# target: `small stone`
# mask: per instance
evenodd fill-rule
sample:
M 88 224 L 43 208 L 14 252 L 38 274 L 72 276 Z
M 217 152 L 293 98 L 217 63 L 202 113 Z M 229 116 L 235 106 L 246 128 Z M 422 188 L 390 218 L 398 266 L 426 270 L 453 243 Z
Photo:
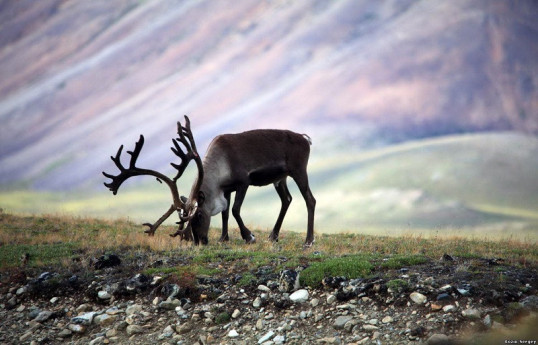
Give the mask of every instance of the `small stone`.
M 278 345 L 283 344 L 286 342 L 286 339 L 284 335 L 278 335 L 273 338 L 273 340 L 274 344 Z
M 73 332 L 70 330 L 66 328 L 67 329 L 64 329 L 60 332 L 59 332 L 57 336 L 61 338 L 66 338 L 72 335 Z
M 232 318 L 234 319 L 238 318 L 241 314 L 241 312 L 237 309 L 236 308 L 232 314 Z
M 111 294 L 106 291 L 99 291 L 98 294 L 98 298 L 102 300 L 109 300 L 112 296 Z
M 59 297 L 52 297 L 50 300 L 50 302 L 51 304 L 55 304 L 59 299 Z
M 262 330 L 264 325 L 263 326 L 263 321 L 262 319 L 258 319 L 256 323 L 256 329 L 261 330 Z
M 382 323 L 386 324 L 389 323 L 393 322 L 393 318 L 391 316 L 387 316 L 382 319 Z
M 463 311 L 462 312 L 462 316 L 463 316 L 470 319 L 479 319 L 481 318 L 481 314 L 479 310 L 472 308 L 470 308 Z
M 143 309 L 142 305 L 136 304 L 134 304 L 126 308 L 125 312 L 127 316 L 131 315 L 135 313 L 139 313 Z
M 271 330 L 263 336 L 258 340 L 258 344 L 261 344 L 267 341 L 272 339 L 274 337 L 275 333 Z
M 443 306 L 439 304 L 433 303 L 431 305 L 431 310 L 435 312 L 438 311 L 442 310 Z
M 159 337 L 161 340 L 165 338 L 169 338 L 173 336 L 175 334 L 175 330 L 173 329 L 171 325 L 168 325 L 163 331 Z
M 181 305 L 181 304 L 180 300 L 173 298 L 168 298 L 168 299 L 160 303 L 159 304 L 158 306 L 163 309 L 170 310 L 175 310 L 175 308 Z
M 138 325 L 129 325 L 128 327 L 127 325 L 126 332 L 128 336 L 130 336 L 135 334 L 139 334 L 144 333 L 145 329 Z
M 346 323 L 352 320 L 354 318 L 351 316 L 338 316 L 335 321 L 333 325 L 333 328 L 338 329 L 343 329 Z
M 313 307 L 317 307 L 319 304 L 319 299 L 317 298 L 315 298 L 310 301 L 310 305 Z
M 104 344 L 105 338 L 104 336 L 100 336 L 96 338 L 89 342 L 88 345 L 95 345 Z
M 426 342 L 427 345 L 448 345 L 450 344 L 450 340 L 449 337 L 443 334 L 432 334 L 434 335 L 430 336 Z
M 80 334 L 84 333 L 86 330 L 86 326 L 81 324 L 69 324 L 68 327 L 69 330 L 75 333 Z
M 92 310 L 92 306 L 89 304 L 81 304 L 76 308 L 76 312 L 79 313 L 84 312 L 88 312 Z
M 270 288 L 264 285 L 259 285 L 258 288 L 259 291 L 268 292 L 272 291 L 271 290 Z
M 89 325 L 92 323 L 94 316 L 97 313 L 93 312 L 89 312 L 72 318 L 70 323 L 84 325 Z
M 24 286 L 22 287 L 18 289 L 17 288 L 16 295 L 19 296 L 25 293 L 27 290 L 26 286 Z
M 456 308 L 454 305 L 447 305 L 442 308 L 444 312 L 449 313 L 447 312 L 451 312 L 457 309 Z
M 34 321 L 39 322 L 44 322 L 50 318 L 53 314 L 51 311 L 42 311 L 35 317 Z
M 335 303 L 337 299 L 336 296 L 331 294 L 332 295 L 327 296 L 327 304 L 331 304 Z
M 33 332 L 31 331 L 27 331 L 27 332 L 23 334 L 23 335 L 19 337 L 19 340 L 22 342 L 26 340 L 32 336 Z
M 233 329 L 229 331 L 227 336 L 230 338 L 235 338 L 239 337 L 239 336 L 238 332 L 234 329 Z
M 309 297 L 309 294 L 307 290 L 305 289 L 301 289 L 296 291 L 289 296 L 290 300 L 294 302 L 295 303 L 303 303 L 307 301 Z
M 192 331 L 192 327 L 189 323 L 185 323 L 178 326 L 176 326 L 176 332 L 179 334 L 184 334 L 188 333 Z
M 426 303 L 427 299 L 423 294 L 416 292 L 414 292 L 410 294 L 410 297 L 413 302 L 417 304 L 422 304 Z
M 377 326 L 369 324 L 365 324 L 367 325 L 363 325 L 362 327 L 365 331 L 372 332 L 379 329 Z
M 125 311 L 115 306 L 112 307 L 106 310 L 106 314 L 111 315 L 116 315 L 122 313 L 126 312 Z
M 483 324 L 488 328 L 491 328 L 492 324 L 492 320 L 490 315 L 489 314 L 485 316 L 483 320 Z
M 107 326 L 112 324 L 117 320 L 117 316 L 110 315 L 106 314 L 101 314 L 103 315 L 99 315 L 95 316 L 93 322 L 98 325 L 103 326 Z
M 260 297 L 256 297 L 252 304 L 254 308 L 260 308 L 262 303 L 262 301 Z

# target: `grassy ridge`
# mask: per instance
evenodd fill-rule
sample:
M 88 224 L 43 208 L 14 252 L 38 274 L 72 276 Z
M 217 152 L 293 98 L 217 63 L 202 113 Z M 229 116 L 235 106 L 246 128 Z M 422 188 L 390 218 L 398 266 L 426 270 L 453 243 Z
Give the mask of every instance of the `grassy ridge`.
M 86 218 L 47 216 L 22 216 L 0 213 L 0 268 L 5 269 L 21 265 L 20 259 L 23 254 L 29 254 L 28 266 L 39 267 L 54 264 L 69 266 L 74 256 L 81 260 L 90 257 L 95 257 L 107 252 L 142 251 L 150 255 L 175 257 L 179 255 L 190 257 L 191 268 L 198 273 L 207 274 L 225 273 L 227 268 L 213 265 L 215 261 L 225 261 L 235 265 L 241 265 L 248 269 L 253 269 L 275 261 L 281 268 L 292 267 L 306 263 L 322 262 L 335 257 L 361 255 L 365 270 L 372 264 L 390 268 L 400 265 L 420 263 L 423 258 L 437 259 L 446 253 L 453 256 L 470 258 L 477 257 L 501 258 L 510 263 L 525 265 L 535 265 L 538 260 L 538 248 L 535 242 L 514 240 L 494 241 L 474 240 L 460 237 L 446 238 L 425 238 L 418 236 L 390 237 L 349 234 L 318 234 L 315 245 L 311 249 L 301 250 L 305 234 L 283 231 L 279 243 L 274 244 L 267 240 L 268 232 L 256 230 L 258 243 L 246 246 L 234 229 L 231 233 L 232 240 L 226 244 L 216 243 L 220 232 L 213 228 L 210 233 L 210 245 L 199 247 L 168 237 L 174 228 L 165 226 L 159 230 L 156 236 L 149 237 L 143 233 L 143 228 L 128 221 L 109 221 Z

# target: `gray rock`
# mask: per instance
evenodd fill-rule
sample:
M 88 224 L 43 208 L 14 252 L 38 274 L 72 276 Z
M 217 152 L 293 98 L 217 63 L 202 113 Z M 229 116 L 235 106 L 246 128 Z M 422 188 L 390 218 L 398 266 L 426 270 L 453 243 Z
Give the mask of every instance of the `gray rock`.
M 185 334 L 191 332 L 193 328 L 192 327 L 189 323 L 183 323 L 185 324 L 177 325 L 176 328 L 176 332 L 179 334 Z
M 46 311 L 42 311 L 35 317 L 34 321 L 39 322 L 44 322 L 50 318 L 53 314 L 53 312 L 44 310 Z
M 418 292 L 414 292 L 410 294 L 410 297 L 413 302 L 417 304 L 422 304 L 426 303 L 427 299 L 424 295 Z
M 111 299 L 112 295 L 106 291 L 102 290 L 104 291 L 99 291 L 98 294 L 98 298 L 102 300 L 107 300 Z
M 227 336 L 230 338 L 235 338 L 239 337 L 239 336 L 238 332 L 234 329 L 233 329 L 229 331 Z
M 481 318 L 481 314 L 479 310 L 472 308 L 470 308 L 463 311 L 462 312 L 462 316 L 463 316 L 470 319 L 479 319 Z
M 159 304 L 158 306 L 163 309 L 170 310 L 175 310 L 176 307 L 181 306 L 181 304 L 180 300 L 173 298 L 168 298 L 167 300 L 160 303 Z
M 33 332 L 33 331 L 29 330 L 31 331 L 28 331 L 21 336 L 19 337 L 19 341 L 22 342 L 26 341 L 26 340 L 32 336 Z
M 135 313 L 138 313 L 143 310 L 143 309 L 142 305 L 136 304 L 135 304 L 126 308 L 125 312 L 127 316 L 131 315 Z
M 530 295 L 532 296 L 528 296 L 521 300 L 520 303 L 523 307 L 523 308 L 528 310 L 531 311 L 538 311 L 538 296 L 534 295 Z
M 379 329 L 377 326 L 369 324 L 365 325 L 364 324 L 362 328 L 366 331 L 369 332 L 371 332 L 375 331 Z
M 165 339 L 166 338 L 171 338 L 175 333 L 175 331 L 171 325 L 168 325 L 159 336 L 158 339 L 161 340 Z
M 335 321 L 333 325 L 334 328 L 337 329 L 344 329 L 345 324 L 353 319 L 353 317 L 351 316 L 338 316 Z
M 101 315 L 94 316 L 93 323 L 101 326 L 107 326 L 112 324 L 117 320 L 117 316 L 113 315 L 103 314 Z
M 270 292 L 271 290 L 270 288 L 264 285 L 259 285 L 258 288 L 259 291 L 266 292 Z
M 142 327 L 138 325 L 130 325 L 126 327 L 126 332 L 128 336 L 131 336 L 135 334 L 140 334 L 145 332 L 145 329 Z
M 241 312 L 237 309 L 236 308 L 232 314 L 232 318 L 234 319 L 238 318 L 241 314 Z
M 449 337 L 443 334 L 432 334 L 434 335 L 430 336 L 426 342 L 427 345 L 450 345 L 451 343 Z
M 442 308 L 444 312 L 448 313 L 449 312 L 455 311 L 456 309 L 457 308 L 453 305 L 447 305 Z
M 258 344 L 261 344 L 267 341 L 272 339 L 275 335 L 275 333 L 271 330 L 268 332 L 258 340 Z
M 80 334 L 84 333 L 86 330 L 86 326 L 81 324 L 69 324 L 68 327 L 69 330 L 75 333 Z
M 254 308 L 260 308 L 262 304 L 262 301 L 260 297 L 256 297 L 252 304 Z
M 96 313 L 94 312 L 89 312 L 72 318 L 71 321 L 72 324 L 85 325 L 89 325 L 91 324 Z
M 382 323 L 386 324 L 389 323 L 393 322 L 394 321 L 392 317 L 391 316 L 387 316 L 382 319 Z
M 73 332 L 67 328 L 65 329 L 64 329 L 57 334 L 58 337 L 62 338 L 66 338 L 71 336 Z
M 273 338 L 273 340 L 274 344 L 278 345 L 283 344 L 286 342 L 286 339 L 284 335 L 278 335 Z
M 332 295 L 327 296 L 327 304 L 332 304 L 336 302 L 337 298 L 336 296 L 331 294 Z
M 306 289 L 302 289 L 296 291 L 289 296 L 290 300 L 295 303 L 303 303 L 307 301 L 309 297 L 309 294 L 307 290 Z
M 103 336 L 98 336 L 98 337 L 89 342 L 88 345 L 95 345 L 104 344 L 105 337 Z

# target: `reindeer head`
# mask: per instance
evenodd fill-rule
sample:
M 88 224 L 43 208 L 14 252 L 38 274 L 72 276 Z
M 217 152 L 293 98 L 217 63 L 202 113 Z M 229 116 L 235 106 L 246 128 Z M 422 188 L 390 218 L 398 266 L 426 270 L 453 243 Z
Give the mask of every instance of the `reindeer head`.
M 153 170 L 140 168 L 136 167 L 136 162 L 144 144 L 144 138 L 141 134 L 139 141 L 136 143 L 134 151 L 127 152 L 131 157 L 128 169 L 122 165 L 120 158 L 123 148 L 123 144 L 119 149 L 116 155 L 110 158 L 120 170 L 120 174 L 114 175 L 103 172 L 104 176 L 111 179 L 111 182 L 105 184 L 115 195 L 119 188 L 124 181 L 133 176 L 148 175 L 156 177 L 157 181 L 161 183 L 164 181 L 170 189 L 172 194 L 173 202 L 169 209 L 155 224 L 147 223 L 143 224 L 149 227 L 145 232 L 152 236 L 158 227 L 176 210 L 180 218 L 178 231 L 170 236 L 174 237 L 180 235 L 181 239 L 189 240 L 194 238 L 196 245 L 200 242 L 207 244 L 207 230 L 209 227 L 209 218 L 199 209 L 201 198 L 193 198 L 192 195 L 197 195 L 203 181 L 204 172 L 202 162 L 197 150 L 190 126 L 190 119 L 185 115 L 185 127 L 178 120 L 177 125 L 177 132 L 179 137 L 172 140 L 173 144 L 172 150 L 181 160 L 180 164 L 170 163 L 174 168 L 178 170 L 176 176 L 172 179 L 161 173 Z M 195 161 L 198 171 L 198 176 L 192 189 L 191 198 L 180 197 L 177 186 L 177 180 L 181 177 L 191 160 Z

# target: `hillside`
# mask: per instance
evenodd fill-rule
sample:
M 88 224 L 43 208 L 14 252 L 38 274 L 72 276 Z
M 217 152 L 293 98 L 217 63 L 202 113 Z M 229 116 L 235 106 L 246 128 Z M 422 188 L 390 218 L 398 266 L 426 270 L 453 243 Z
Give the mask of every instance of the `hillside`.
M 311 134 L 317 150 L 335 154 L 344 148 L 373 147 L 406 140 L 466 132 L 506 130 L 537 134 L 538 130 L 538 58 L 538 6 L 535 1 L 465 0 L 442 2 L 418 1 L 298 1 L 290 2 L 226 1 L 97 1 L 23 0 L 1 2 L 0 11 L 0 185 L 2 189 L 24 188 L 59 191 L 84 188 L 99 189 L 101 171 L 111 167 L 108 158 L 120 144 L 130 145 L 144 132 L 148 143 L 141 161 L 153 167 L 167 167 L 170 159 L 168 148 L 175 122 L 184 114 L 190 114 L 201 151 L 216 134 L 262 127 L 282 127 Z
M 465 233 L 481 237 L 516 236 L 520 238 L 537 236 L 538 222 L 538 141 L 536 137 L 510 133 L 491 133 L 436 138 L 409 142 L 379 149 L 331 156 L 314 157 L 309 167 L 310 182 L 317 201 L 316 212 L 316 228 L 317 232 L 356 231 L 383 234 L 398 234 L 416 231 L 431 234 L 440 231 L 446 234 Z M 65 213 L 106 217 L 127 217 L 141 223 L 155 220 L 168 208 L 171 198 L 167 189 L 150 178 L 128 181 L 115 197 L 104 187 L 96 193 L 65 193 L 5 192 L 0 194 L 2 207 L 10 211 L 48 213 Z M 281 202 L 272 186 L 260 188 L 250 187 L 241 213 L 246 223 L 255 228 L 270 229 L 276 220 Z M 284 228 L 305 232 L 306 212 L 303 199 L 291 180 L 288 184 L 294 198 L 284 222 Z M 182 178 L 180 191 L 187 192 L 193 179 L 193 171 Z M 221 227 L 220 216 L 214 216 L 212 226 Z M 233 229 L 237 226 L 231 216 L 230 223 Z
M 77 344 L 151 344 L 156 343 L 223 344 L 412 344 L 483 345 L 500 344 L 509 339 L 534 339 L 538 307 L 537 289 L 538 281 L 536 244 L 512 239 L 504 241 L 471 240 L 459 237 L 426 239 L 420 236 L 393 237 L 342 234 L 320 235 L 312 248 L 301 250 L 304 236 L 287 232 L 276 245 L 264 239 L 248 245 L 234 236 L 227 244 L 217 243 L 219 233 L 211 231 L 209 245 L 198 247 L 170 240 L 167 235 L 145 236 L 131 222 L 67 217 L 21 217 L 0 212 L 0 334 L 0 342 L 8 344 L 49 342 Z M 258 239 L 267 238 L 268 232 L 254 230 Z M 172 227 L 164 227 L 163 232 L 172 232 Z

